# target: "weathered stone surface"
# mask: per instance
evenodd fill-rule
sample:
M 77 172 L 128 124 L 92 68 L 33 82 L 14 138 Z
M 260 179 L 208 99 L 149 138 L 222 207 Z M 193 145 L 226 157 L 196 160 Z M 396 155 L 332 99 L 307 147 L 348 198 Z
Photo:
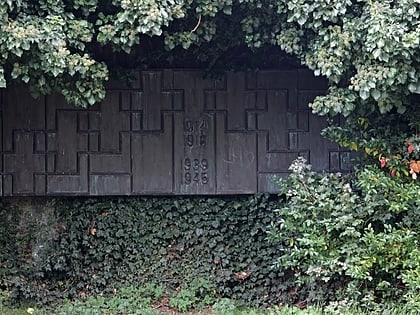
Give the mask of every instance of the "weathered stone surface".
M 134 84 L 130 88 L 112 82 L 104 102 L 86 110 L 74 108 L 56 94 L 34 100 L 24 88 L 10 87 L 3 92 L 0 115 L 1 155 L 0 195 L 75 195 L 232 194 L 263 192 L 273 192 L 277 189 L 272 177 L 287 175 L 290 163 L 299 156 L 307 157 L 316 170 L 342 171 L 348 168 L 349 154 L 321 137 L 319 133 L 326 123 L 325 119 L 311 115 L 308 105 L 316 95 L 323 94 L 327 83 L 304 70 L 279 71 L 275 70 L 244 73 L 227 73 L 217 80 L 204 78 L 201 71 L 173 70 L 140 71 Z

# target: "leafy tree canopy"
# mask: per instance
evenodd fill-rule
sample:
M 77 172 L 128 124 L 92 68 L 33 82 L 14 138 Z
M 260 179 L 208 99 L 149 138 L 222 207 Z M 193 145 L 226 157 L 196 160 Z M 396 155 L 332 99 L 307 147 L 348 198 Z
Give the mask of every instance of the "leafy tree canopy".
M 248 50 L 267 52 L 267 49 L 282 51 L 294 57 L 319 75 L 327 76 L 330 83 L 329 94 L 317 98 L 312 105 L 314 112 L 321 114 L 349 114 L 355 111 L 378 110 L 383 113 L 395 110 L 402 114 L 412 102 L 412 96 L 420 93 L 420 0 L 212 0 L 66 0 L 8 0 L 0 2 L 0 86 L 5 87 L 10 80 L 27 82 L 34 94 L 57 92 L 62 93 L 69 102 L 78 106 L 86 107 L 103 99 L 105 95 L 104 82 L 108 79 L 112 56 L 125 55 L 130 59 L 136 58 L 138 66 L 156 63 L 156 58 L 164 56 L 166 61 L 171 62 L 165 51 L 174 51 L 174 55 L 181 55 L 188 51 L 188 58 L 194 58 L 203 64 L 215 63 L 230 52 Z M 278 58 L 285 61 L 284 54 L 278 53 Z

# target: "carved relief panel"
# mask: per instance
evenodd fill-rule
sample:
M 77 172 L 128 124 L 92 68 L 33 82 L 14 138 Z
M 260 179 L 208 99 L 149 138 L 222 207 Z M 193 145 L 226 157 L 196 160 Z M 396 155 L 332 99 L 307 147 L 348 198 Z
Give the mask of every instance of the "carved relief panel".
M 24 88 L 10 87 L 2 93 L 1 112 L 1 195 L 77 195 L 234 194 L 277 191 L 272 177 L 287 175 L 290 163 L 299 156 L 307 158 L 315 169 L 338 171 L 348 169 L 349 154 L 320 136 L 320 131 L 326 124 L 324 119 L 311 114 L 307 104 L 317 95 L 322 94 L 326 88 L 326 83 L 305 70 L 279 71 L 275 70 L 244 73 L 228 72 L 219 79 L 205 79 L 201 71 L 174 70 L 140 71 L 130 88 L 117 83 L 110 84 L 106 99 L 100 104 L 85 110 L 75 108 L 65 103 L 61 97 L 53 95 L 34 100 Z

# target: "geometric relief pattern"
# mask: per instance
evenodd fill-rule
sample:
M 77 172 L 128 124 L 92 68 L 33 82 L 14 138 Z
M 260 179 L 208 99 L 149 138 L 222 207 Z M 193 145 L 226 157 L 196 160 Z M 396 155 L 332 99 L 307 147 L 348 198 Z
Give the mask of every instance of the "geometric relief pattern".
M 349 168 L 350 154 L 319 136 L 326 123 L 325 119 L 311 114 L 308 105 L 316 96 L 326 92 L 326 81 L 314 77 L 308 70 L 268 70 L 253 72 L 227 72 L 219 79 L 205 79 L 201 71 L 167 70 L 141 71 L 129 87 L 117 82 L 110 83 L 105 101 L 88 109 L 78 109 L 66 103 L 62 97 L 54 95 L 33 99 L 24 87 L 10 87 L 2 92 L 0 115 L 1 162 L 0 195 L 78 195 L 239 194 L 276 191 L 273 176 L 285 176 L 291 162 L 300 155 L 306 157 L 316 170 L 344 171 Z

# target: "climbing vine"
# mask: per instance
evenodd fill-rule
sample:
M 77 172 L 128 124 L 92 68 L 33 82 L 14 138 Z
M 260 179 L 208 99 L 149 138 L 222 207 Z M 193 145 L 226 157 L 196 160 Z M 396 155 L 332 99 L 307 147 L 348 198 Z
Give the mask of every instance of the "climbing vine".
M 420 92 L 419 67 L 419 24 L 420 4 L 419 0 L 385 1 L 374 0 L 288 1 L 256 0 L 132 0 L 116 1 L 86 0 L 58 1 L 8 0 L 0 3 L 0 84 L 3 88 L 11 81 L 16 80 L 29 84 L 34 94 L 43 94 L 58 91 L 71 103 L 85 107 L 105 98 L 104 82 L 109 78 L 109 62 L 100 57 L 99 51 L 106 48 L 131 54 L 135 53 L 141 59 L 151 42 L 160 50 L 172 50 L 178 47 L 191 50 L 210 44 L 213 55 L 221 55 L 231 48 L 245 46 L 255 49 L 266 46 L 274 46 L 296 57 L 317 74 L 326 76 L 331 83 L 328 95 L 316 99 L 311 106 L 318 114 L 337 113 L 348 115 L 357 108 L 377 108 L 382 114 L 394 109 L 405 112 L 409 96 Z M 206 59 L 204 50 L 199 58 Z

